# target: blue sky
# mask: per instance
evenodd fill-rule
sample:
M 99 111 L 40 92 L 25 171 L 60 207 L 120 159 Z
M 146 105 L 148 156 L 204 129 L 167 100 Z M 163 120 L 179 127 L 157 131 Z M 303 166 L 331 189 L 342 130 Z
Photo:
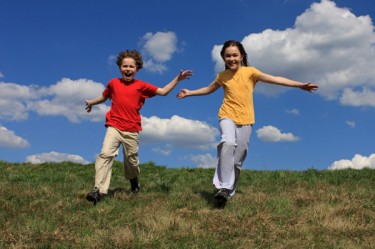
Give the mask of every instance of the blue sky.
M 110 79 L 120 76 L 114 59 L 121 50 L 134 49 L 141 51 L 146 65 L 136 77 L 161 87 L 175 77 L 180 69 L 191 69 L 194 73 L 190 80 L 183 81 L 166 97 L 157 96 L 147 100 L 142 110 L 143 124 L 140 145 L 140 160 L 170 167 L 215 167 L 216 146 L 220 138 L 217 115 L 223 96 L 222 89 L 208 96 L 177 100 L 175 96 L 181 88 L 195 89 L 208 85 L 224 67 L 218 53 L 224 41 L 231 39 L 242 41 L 249 56 L 249 64 L 266 73 L 318 84 L 320 88 L 316 93 L 310 94 L 300 90 L 258 83 L 254 95 L 256 120 L 250 140 L 248 156 L 244 164 L 244 169 L 267 170 L 283 170 L 330 169 L 375 167 L 375 33 L 374 28 L 375 2 L 368 0 L 309 1 L 305 0 L 241 0 L 189 1 L 185 4 L 179 1 L 72 0 L 56 1 L 0 0 L 0 160 L 14 162 L 74 161 L 80 163 L 92 163 L 100 150 L 105 132 L 104 121 L 110 102 L 94 107 L 90 114 L 85 113 L 85 100 L 99 96 Z M 123 160 L 121 153 L 116 160 Z

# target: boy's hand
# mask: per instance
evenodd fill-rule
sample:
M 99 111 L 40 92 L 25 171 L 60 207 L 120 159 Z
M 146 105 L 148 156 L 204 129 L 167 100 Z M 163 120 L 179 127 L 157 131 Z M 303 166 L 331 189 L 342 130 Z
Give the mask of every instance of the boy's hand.
M 189 79 L 190 76 L 192 76 L 192 70 L 181 70 L 178 76 L 178 81 L 185 80 L 185 79 Z
M 88 113 L 91 112 L 92 106 L 93 105 L 89 104 L 88 100 L 85 100 L 86 106 L 86 108 L 85 108 Z

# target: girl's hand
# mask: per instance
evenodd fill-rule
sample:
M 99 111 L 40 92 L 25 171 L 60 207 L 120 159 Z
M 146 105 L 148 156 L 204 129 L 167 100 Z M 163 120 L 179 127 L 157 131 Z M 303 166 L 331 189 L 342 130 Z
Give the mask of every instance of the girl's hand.
M 301 85 L 300 88 L 301 89 L 307 91 L 311 93 L 319 88 L 318 85 L 310 83 L 305 83 Z
M 177 94 L 177 98 L 180 99 L 184 98 L 188 96 L 189 90 L 185 89 L 184 89 L 180 90 L 181 91 Z
M 92 106 L 93 105 L 89 104 L 88 100 L 85 100 L 86 106 L 86 108 L 85 108 L 88 113 L 91 112 Z
M 185 80 L 185 79 L 189 79 L 190 76 L 192 76 L 192 70 L 181 70 L 178 76 L 178 81 Z

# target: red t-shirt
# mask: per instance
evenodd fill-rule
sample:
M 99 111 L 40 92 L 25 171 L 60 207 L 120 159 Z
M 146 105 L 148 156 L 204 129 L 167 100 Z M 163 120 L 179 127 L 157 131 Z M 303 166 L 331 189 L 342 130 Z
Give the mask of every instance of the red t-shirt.
M 154 97 L 158 88 L 158 87 L 146 82 L 136 79 L 129 83 L 126 82 L 119 78 L 115 78 L 110 80 L 106 88 L 103 92 L 102 95 L 112 100 L 111 108 L 106 115 L 106 126 L 112 126 L 122 131 L 137 132 L 142 130 L 141 121 L 140 110 L 144 103 L 146 98 Z

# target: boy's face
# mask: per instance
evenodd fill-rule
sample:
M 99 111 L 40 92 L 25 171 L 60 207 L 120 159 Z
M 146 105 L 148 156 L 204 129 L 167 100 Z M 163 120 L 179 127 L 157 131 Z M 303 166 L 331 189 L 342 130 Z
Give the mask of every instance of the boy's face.
M 137 73 L 137 69 L 135 60 L 133 58 L 127 57 L 125 58 L 124 58 L 120 67 L 120 71 L 122 76 L 122 79 L 127 82 L 129 82 L 133 80 L 136 73 Z

